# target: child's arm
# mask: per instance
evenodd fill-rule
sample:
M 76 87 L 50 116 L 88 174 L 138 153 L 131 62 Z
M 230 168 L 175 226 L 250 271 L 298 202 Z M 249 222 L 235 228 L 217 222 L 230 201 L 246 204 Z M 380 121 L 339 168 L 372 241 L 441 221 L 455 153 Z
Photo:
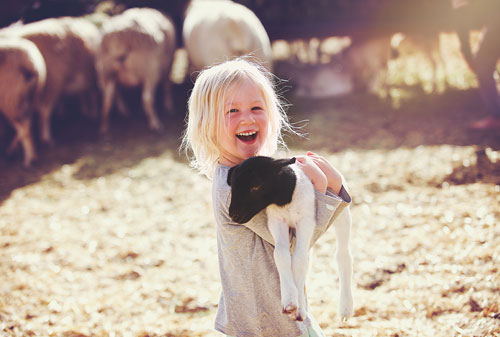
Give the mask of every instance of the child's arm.
M 317 165 L 313 162 L 312 158 L 308 158 L 306 166 L 317 174 L 315 181 L 318 186 L 322 183 L 323 187 L 319 187 L 324 191 L 316 191 L 316 225 L 313 242 L 316 242 L 321 235 L 327 230 L 341 212 L 350 202 L 350 196 L 342 186 L 340 194 L 333 193 L 333 189 L 330 189 L 326 176 Z M 215 192 L 213 200 L 215 207 L 215 213 L 218 223 L 229 225 L 238 225 L 231 221 L 229 215 L 230 193 L 230 187 L 226 184 L 227 178 L 226 173 L 221 177 L 214 177 L 215 184 L 214 188 Z M 267 218 L 265 212 L 260 212 L 249 221 L 242 226 L 251 230 L 264 240 L 274 246 L 274 240 L 267 226 Z M 304 166 L 299 164 L 301 168 Z M 296 157 L 298 159 L 303 157 Z
M 298 156 L 297 161 L 299 166 L 309 178 L 312 182 L 316 190 L 326 194 L 327 187 L 337 195 L 340 195 L 343 183 L 343 179 L 341 173 L 323 157 L 308 151 L 306 156 Z
M 344 222 L 344 220 L 337 221 L 338 217 L 351 202 L 351 198 L 345 187 L 344 179 L 341 173 L 323 157 L 309 151 L 306 156 L 297 156 L 297 161 L 299 166 L 312 182 L 316 190 L 316 226 L 313 237 L 312 242 L 316 242 L 319 238 L 333 223 Z M 347 216 L 350 218 L 350 214 Z

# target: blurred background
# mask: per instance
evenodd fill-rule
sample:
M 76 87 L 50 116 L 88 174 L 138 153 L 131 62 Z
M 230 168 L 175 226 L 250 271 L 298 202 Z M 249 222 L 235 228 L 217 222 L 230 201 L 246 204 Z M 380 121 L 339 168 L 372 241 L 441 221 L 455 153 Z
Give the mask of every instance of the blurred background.
M 500 102 L 499 98 L 500 8 L 499 0 L 241 0 L 237 1 L 139 0 L 107 1 L 86 0 L 2 0 L 0 4 L 0 336 L 94 336 L 220 336 L 212 328 L 220 293 L 210 181 L 191 169 L 185 155 L 178 150 L 185 123 L 187 100 L 199 70 L 235 56 L 250 55 L 277 75 L 276 85 L 293 125 L 307 136 L 285 135 L 290 155 L 313 151 L 323 155 L 343 172 L 353 197 L 351 247 L 354 259 L 355 316 L 342 323 L 337 312 L 338 285 L 334 231 L 326 232 L 315 247 L 308 288 L 311 310 L 327 336 L 500 336 Z M 128 11 L 135 8 L 153 9 L 147 12 Z

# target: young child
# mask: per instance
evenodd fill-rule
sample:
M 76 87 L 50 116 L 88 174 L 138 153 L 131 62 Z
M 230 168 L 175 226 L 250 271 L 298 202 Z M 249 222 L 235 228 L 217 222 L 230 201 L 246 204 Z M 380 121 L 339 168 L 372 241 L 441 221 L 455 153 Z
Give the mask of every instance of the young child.
M 215 325 L 216 330 L 231 336 L 291 337 L 296 336 L 325 336 L 310 314 L 303 322 L 294 321 L 282 313 L 279 277 L 273 257 L 273 239 L 268 229 L 265 212 L 260 212 L 244 225 L 239 225 L 231 221 L 228 212 L 230 200 L 230 188 L 226 182 L 229 168 L 254 155 L 273 156 L 279 147 L 285 147 L 282 137 L 282 131 L 293 131 L 273 87 L 272 75 L 261 66 L 241 58 L 217 65 L 202 71 L 197 78 L 188 103 L 189 114 L 181 148 L 187 151 L 190 156 L 192 166 L 213 180 L 212 193 L 216 223 L 219 264 L 222 289 Z M 316 191 L 316 223 L 314 242 L 324 233 L 351 199 L 343 186 L 342 176 L 326 159 L 308 151 L 306 155 L 297 157 L 297 163 L 312 181 Z M 346 302 L 347 311 L 352 311 L 352 297 L 349 290 Z

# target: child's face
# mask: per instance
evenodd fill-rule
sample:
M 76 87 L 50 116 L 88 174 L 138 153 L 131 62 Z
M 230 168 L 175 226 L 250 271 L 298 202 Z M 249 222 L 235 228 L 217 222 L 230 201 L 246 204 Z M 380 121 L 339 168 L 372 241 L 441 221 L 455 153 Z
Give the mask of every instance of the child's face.
M 224 103 L 224 119 L 225 127 L 219 137 L 219 141 L 221 152 L 220 163 L 224 165 L 233 166 L 238 164 L 248 158 L 258 154 L 265 142 L 268 132 L 269 122 L 264 99 L 259 87 L 249 79 L 245 79 L 237 84 L 230 87 L 226 94 L 226 100 Z

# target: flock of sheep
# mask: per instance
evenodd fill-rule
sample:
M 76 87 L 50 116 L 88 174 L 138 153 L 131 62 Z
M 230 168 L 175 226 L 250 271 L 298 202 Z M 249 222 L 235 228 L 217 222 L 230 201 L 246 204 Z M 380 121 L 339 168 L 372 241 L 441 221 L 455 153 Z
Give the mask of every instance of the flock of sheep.
M 24 166 L 30 166 L 37 157 L 32 128 L 33 119 L 37 116 L 40 142 L 52 144 L 51 115 L 64 97 L 68 95 L 77 97 L 83 115 L 95 116 L 99 110 L 101 134 L 109 131 L 109 115 L 114 103 L 119 112 L 126 113 L 127 107 L 120 93 L 120 87 L 141 87 L 142 104 L 149 126 L 153 130 L 160 130 L 162 126 L 155 109 L 155 95 L 157 87 L 161 85 L 163 90 L 163 107 L 172 113 L 173 107 L 170 76 L 175 50 L 177 46 L 175 26 L 170 18 L 160 11 L 150 8 L 131 8 L 106 20 L 101 27 L 84 18 L 68 17 L 52 18 L 26 24 L 18 23 L 0 30 L 0 110 L 15 129 L 15 135 L 7 151 L 15 151 L 21 144 L 24 155 Z M 182 30 L 183 43 L 188 55 L 191 72 L 235 56 L 251 55 L 271 68 L 271 43 L 264 28 L 254 13 L 242 5 L 229 1 L 205 1 L 192 1 L 187 9 Z
M 333 96 L 361 90 L 374 92 L 377 87 L 388 85 L 384 75 L 392 50 L 395 35 L 385 34 L 372 36 L 364 32 L 359 36 L 350 36 L 350 43 L 338 54 L 340 58 L 334 62 L 305 64 L 300 62 L 273 64 L 273 53 L 267 32 L 255 14 L 247 7 L 229 0 L 192 0 L 185 11 L 181 34 L 177 34 L 173 20 L 162 12 L 151 8 L 133 8 L 105 19 L 100 26 L 87 17 L 70 17 L 52 18 L 26 24 L 17 23 L 0 30 L 0 111 L 14 128 L 15 134 L 6 153 L 17 151 L 21 145 L 24 156 L 24 166 L 30 166 L 36 158 L 35 138 L 46 144 L 54 143 L 51 128 L 51 116 L 61 105 L 62 99 L 69 95 L 76 97 L 81 114 L 100 119 L 100 131 L 103 135 L 109 131 L 109 115 L 114 105 L 120 113 L 127 114 L 127 107 L 121 89 L 125 87 L 141 87 L 142 110 L 145 112 L 150 129 L 158 131 L 163 127 L 156 111 L 155 94 L 162 88 L 163 109 L 173 114 L 172 84 L 170 75 L 176 49 L 182 45 L 187 52 L 189 63 L 188 75 L 211 65 L 238 56 L 250 55 L 279 76 L 288 79 L 298 95 L 313 97 Z M 484 18 L 485 32 L 477 53 L 472 57 L 468 30 L 457 29 L 463 55 L 472 70 L 476 73 L 482 98 L 486 106 L 493 111 L 499 109 L 498 93 L 495 86 L 494 72 L 500 49 L 496 37 L 500 32 L 497 13 L 490 18 Z M 423 44 L 414 38 L 413 44 L 426 51 L 436 73 L 436 61 L 429 57 L 438 44 L 439 34 L 423 34 Z M 32 124 L 36 118 L 39 128 L 38 137 L 34 137 Z M 465 21 L 471 15 L 464 11 L 465 17 L 457 22 Z M 400 38 L 396 49 L 403 50 Z M 183 41 L 176 41 L 176 37 L 181 35 Z

